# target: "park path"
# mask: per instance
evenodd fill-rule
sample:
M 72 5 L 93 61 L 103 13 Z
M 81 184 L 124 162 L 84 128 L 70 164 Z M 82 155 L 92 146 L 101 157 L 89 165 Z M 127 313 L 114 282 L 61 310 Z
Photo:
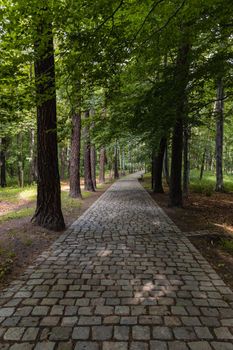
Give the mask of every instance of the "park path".
M 115 183 L 54 244 L 35 261 L 19 279 L 14 281 L 0 296 L 0 349 L 23 350 L 85 350 L 211 350 L 233 350 L 233 294 L 221 279 L 189 241 L 154 202 L 133 175 Z

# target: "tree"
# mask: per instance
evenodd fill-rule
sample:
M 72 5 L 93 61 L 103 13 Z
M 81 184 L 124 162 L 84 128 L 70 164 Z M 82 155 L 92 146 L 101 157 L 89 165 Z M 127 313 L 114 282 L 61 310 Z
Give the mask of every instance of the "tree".
M 114 179 L 118 179 L 119 178 L 118 163 L 118 146 L 117 141 L 114 146 Z
M 90 152 L 91 164 L 91 168 L 92 182 L 94 186 L 95 189 L 96 187 L 96 151 L 95 144 L 94 146 L 92 143 Z
M 166 146 L 166 138 L 164 137 L 162 137 L 160 141 L 158 149 L 155 156 L 153 160 L 153 192 L 156 193 L 164 193 L 162 182 L 162 178 L 163 164 L 164 154 Z
M 2 188 L 6 187 L 7 183 L 6 182 L 6 157 L 7 141 L 6 137 L 2 137 L 4 138 L 1 138 L 0 151 L 0 184 Z
M 223 85 L 223 81 L 220 77 L 217 82 L 217 95 L 215 105 L 214 113 L 216 117 L 216 185 L 215 190 L 221 193 L 224 189 L 223 182 L 223 133 L 224 115 L 223 117 L 224 111 L 224 102 L 223 100 L 224 96 Z
M 189 159 L 189 137 L 190 137 L 188 128 L 187 123 L 184 125 L 183 138 L 183 194 L 187 196 L 188 195 L 189 185 L 189 174 L 190 170 Z
M 172 144 L 171 176 L 170 177 L 170 190 L 169 194 L 170 200 L 170 205 L 174 206 L 183 207 L 182 188 L 181 182 L 182 176 L 182 161 L 183 139 L 183 124 L 185 117 L 185 104 L 187 100 L 186 93 L 186 88 L 188 83 L 189 65 L 189 61 L 190 43 L 183 43 L 180 47 L 178 51 L 176 67 L 175 83 L 177 103 L 176 101 L 176 115 L 175 124 L 173 129 Z
M 105 147 L 102 146 L 100 149 L 99 164 L 99 182 L 101 183 L 105 183 L 105 168 L 106 158 L 106 154 Z
M 72 118 L 72 128 L 71 141 L 70 162 L 70 196 L 73 198 L 80 198 L 82 197 L 81 193 L 80 180 L 80 155 L 81 133 L 81 113 L 79 112 L 77 113 L 73 113 Z
M 39 6 L 35 19 L 37 24 L 36 32 L 35 49 L 35 74 L 37 101 L 37 159 L 38 175 L 37 198 L 37 204 L 35 213 L 32 220 L 35 224 L 56 231 L 64 230 L 65 226 L 64 220 L 61 209 L 61 203 L 60 182 L 58 164 L 57 135 L 56 105 L 55 71 L 54 58 L 53 37 L 51 19 L 51 14 L 48 8 Z
M 85 117 L 86 125 L 85 125 L 83 134 L 84 138 L 84 184 L 85 190 L 94 192 L 95 190 L 94 184 L 93 183 L 93 179 L 91 171 L 91 148 L 90 135 L 88 122 L 89 116 L 89 110 L 87 110 L 84 115 Z

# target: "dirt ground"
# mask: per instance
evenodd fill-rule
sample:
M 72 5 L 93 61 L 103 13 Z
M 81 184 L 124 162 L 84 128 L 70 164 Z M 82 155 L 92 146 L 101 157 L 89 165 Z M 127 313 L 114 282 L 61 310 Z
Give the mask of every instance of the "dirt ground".
M 24 217 L 26 218 L 17 219 L 4 222 L 0 226 L 0 289 L 4 288 L 10 281 L 18 276 L 28 266 L 32 263 L 37 256 L 51 245 L 63 232 L 56 233 L 34 225 L 30 221 L 31 217 Z M 103 193 L 111 184 L 106 184 L 103 188 L 99 189 L 95 192 L 90 194 L 90 196 L 82 200 L 81 206 L 62 209 L 66 225 L 67 228 L 91 206 Z
M 153 199 L 158 203 L 177 226 L 184 232 L 203 231 L 202 235 L 188 237 L 191 241 L 222 278 L 229 287 L 233 288 L 233 205 L 233 193 L 214 193 L 210 196 L 197 193 L 190 193 L 188 197 L 184 199 L 184 208 L 172 208 L 168 206 L 168 201 L 169 197 L 168 193 L 168 189 L 165 185 L 165 194 L 155 194 L 150 191 L 149 192 Z M 224 244 L 225 240 L 230 247 L 226 248 Z M 208 230 L 207 234 L 204 230 Z

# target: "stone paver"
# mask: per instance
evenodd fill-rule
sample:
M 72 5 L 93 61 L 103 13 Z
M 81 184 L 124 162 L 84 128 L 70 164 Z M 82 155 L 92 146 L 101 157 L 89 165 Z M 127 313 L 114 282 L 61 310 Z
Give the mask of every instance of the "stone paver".
M 46 251 L 25 272 L 20 278 L 14 281 L 0 294 L 0 349 L 17 350 L 21 349 L 98 350 L 233 350 L 233 293 L 190 242 L 187 233 L 183 234 L 156 204 L 138 182 L 134 174 L 113 184 L 97 202 L 81 217 Z

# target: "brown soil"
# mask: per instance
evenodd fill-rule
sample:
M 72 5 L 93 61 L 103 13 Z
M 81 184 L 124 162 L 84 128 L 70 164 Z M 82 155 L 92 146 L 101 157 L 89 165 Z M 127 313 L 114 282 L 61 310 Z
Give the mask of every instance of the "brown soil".
M 222 238 L 231 241 L 233 238 L 233 217 L 232 213 L 233 203 L 233 193 L 213 193 L 210 197 L 203 194 L 195 193 L 190 193 L 188 197 L 184 199 L 184 208 L 173 208 L 168 206 L 169 195 L 168 194 L 168 189 L 165 185 L 165 194 L 155 194 L 150 191 L 149 192 L 151 196 L 170 218 L 179 228 L 182 232 L 188 232 L 208 230 L 209 234 L 203 231 L 203 235 L 189 237 L 191 241 L 227 284 L 233 289 L 233 249 L 228 251 L 226 249 L 221 243 Z M 147 187 L 150 180 L 144 180 L 147 181 Z
M 48 248 L 63 232 L 56 233 L 34 225 L 30 221 L 30 217 L 12 220 L 2 223 L 0 227 L 0 289 L 4 288 L 12 280 L 21 274 L 25 268 L 31 264 L 39 254 Z M 89 196 L 89 197 L 82 200 L 82 205 L 78 207 L 67 208 L 63 209 L 63 213 L 67 228 L 91 206 L 104 192 L 110 185 L 109 183 Z

